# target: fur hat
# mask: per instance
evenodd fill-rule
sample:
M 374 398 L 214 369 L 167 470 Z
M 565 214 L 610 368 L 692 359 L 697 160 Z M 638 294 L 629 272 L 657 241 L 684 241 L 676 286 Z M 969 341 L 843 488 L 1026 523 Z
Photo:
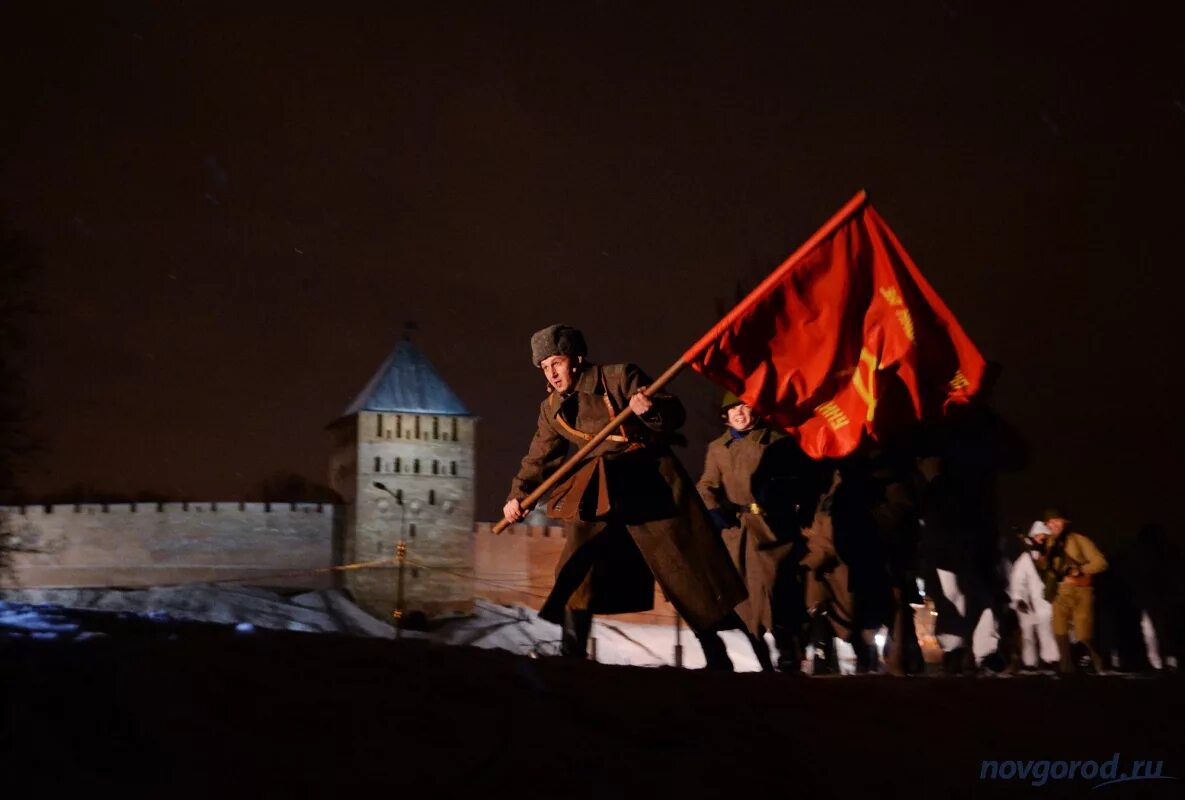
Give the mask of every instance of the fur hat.
M 542 361 L 553 356 L 562 355 L 573 357 L 587 356 L 587 347 L 582 332 L 574 327 L 561 324 L 554 324 L 534 333 L 531 338 L 531 354 L 533 366 L 538 367 Z

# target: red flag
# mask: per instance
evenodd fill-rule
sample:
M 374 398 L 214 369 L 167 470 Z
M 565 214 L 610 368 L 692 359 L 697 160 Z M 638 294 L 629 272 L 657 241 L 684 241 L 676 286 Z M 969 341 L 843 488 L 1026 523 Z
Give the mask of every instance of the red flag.
M 792 433 L 807 454 L 816 458 L 845 456 L 858 447 L 865 433 L 878 440 L 912 421 L 939 418 L 952 403 L 965 403 L 980 389 L 985 361 L 862 191 L 682 357 L 682 361 L 743 399 L 772 424 Z

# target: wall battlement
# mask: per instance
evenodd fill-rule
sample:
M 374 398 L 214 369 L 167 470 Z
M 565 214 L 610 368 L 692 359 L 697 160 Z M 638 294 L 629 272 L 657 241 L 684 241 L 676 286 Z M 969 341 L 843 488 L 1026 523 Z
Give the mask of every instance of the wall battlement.
M 232 512 L 269 513 L 299 512 L 304 513 L 333 513 L 336 505 L 324 503 L 274 503 L 231 501 L 202 501 L 195 502 L 90 503 L 0 506 L 0 514 L 6 513 L 18 516 L 64 514 L 79 514 L 168 513 L 187 512 L 198 513 L 228 513 Z

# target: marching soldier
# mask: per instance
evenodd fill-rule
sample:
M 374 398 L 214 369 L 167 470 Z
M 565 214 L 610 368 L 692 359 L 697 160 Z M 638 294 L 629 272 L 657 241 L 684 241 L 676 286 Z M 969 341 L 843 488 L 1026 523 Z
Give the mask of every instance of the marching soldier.
M 778 669 L 784 672 L 800 672 L 802 656 L 797 629 L 800 625 L 801 590 L 796 592 L 793 564 L 782 567 L 800 537 L 781 535 L 774 530 L 775 502 L 785 501 L 792 475 L 782 474 L 765 457 L 794 442 L 782 433 L 769 429 L 754 415 L 751 407 L 730 393 L 725 395 L 720 409 L 728 430 L 708 446 L 703 474 L 696 486 L 748 589 L 748 598 L 736 607 L 763 670 L 773 670 L 772 661 L 763 633 L 772 632 L 778 649 Z
M 1058 509 L 1048 509 L 1042 518 L 1050 532 L 1045 544 L 1044 554 L 1039 560 L 1038 567 L 1045 572 L 1046 598 L 1053 601 L 1053 630 L 1060 657 L 1060 672 L 1070 673 L 1075 672 L 1068 633 L 1072 622 L 1076 638 L 1087 648 L 1096 672 L 1100 674 L 1104 671 L 1104 664 L 1093 644 L 1093 600 L 1092 576 L 1102 572 L 1109 567 L 1106 559 L 1093 542 L 1082 534 L 1068 530 L 1070 521 L 1067 515 Z
M 672 395 L 660 393 L 649 399 L 642 391 L 651 380 L 634 364 L 595 365 L 587 360 L 587 347 L 581 331 L 565 325 L 551 325 L 531 337 L 532 362 L 547 379 L 548 393 L 540 404 L 534 437 L 513 483 L 503 512 L 506 519 L 515 523 L 526 514 L 521 501 L 566 460 L 570 449 L 582 447 L 627 406 L 635 413 L 552 490 L 547 514 L 564 522 L 566 537 L 553 588 L 540 611 L 541 618 L 563 625 L 562 655 L 585 658 L 592 615 L 636 612 L 653 609 L 654 580 L 701 641 L 709 669 L 731 670 L 733 666 L 719 637 L 709 632 L 736 617 L 732 610 L 747 594 L 687 474 L 667 445 L 670 434 L 682 425 L 685 415 L 681 403 Z

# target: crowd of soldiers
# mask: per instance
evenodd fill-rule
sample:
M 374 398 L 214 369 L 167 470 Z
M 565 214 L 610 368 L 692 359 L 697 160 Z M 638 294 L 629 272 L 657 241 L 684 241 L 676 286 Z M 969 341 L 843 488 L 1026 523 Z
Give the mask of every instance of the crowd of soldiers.
M 653 607 L 654 581 L 696 634 L 709 669 L 734 669 L 719 632 L 732 628 L 745 631 L 763 670 L 820 674 L 839 672 L 835 641 L 848 642 L 855 654 L 855 671 L 901 675 L 927 672 L 913 614 L 927 595 L 933 604 L 942 671 L 952 673 L 1048 668 L 1065 674 L 1080 671 L 1079 651 L 1090 670 L 1102 673 L 1109 667 L 1094 640 L 1094 583 L 1109 565 L 1092 540 L 1073 530 L 1066 511 L 1049 508 L 1025 535 L 998 536 L 995 476 L 1024 461 L 1020 442 L 985 403 L 970 404 L 938 424 L 910 429 L 895 440 L 867 444 L 845 458 L 821 461 L 807 457 L 793 437 L 769 427 L 739 398 L 726 394 L 720 409 L 724 434 L 710 443 L 700 480 L 692 480 L 669 447 L 684 418 L 683 406 L 669 393 L 643 393 L 651 379 L 633 364 L 593 365 L 580 330 L 553 324 L 531 337 L 532 362 L 547 378 L 549 392 L 540 405 L 536 431 L 502 512 L 512 523 L 525 515 L 523 500 L 565 461 L 571 449 L 586 444 L 627 406 L 634 413 L 551 491 L 546 513 L 564 524 L 567 533 L 553 588 L 539 613 L 563 627 L 561 654 L 584 658 L 593 615 L 645 611 Z M 1174 652 L 1174 620 L 1159 617 L 1160 652 Z

